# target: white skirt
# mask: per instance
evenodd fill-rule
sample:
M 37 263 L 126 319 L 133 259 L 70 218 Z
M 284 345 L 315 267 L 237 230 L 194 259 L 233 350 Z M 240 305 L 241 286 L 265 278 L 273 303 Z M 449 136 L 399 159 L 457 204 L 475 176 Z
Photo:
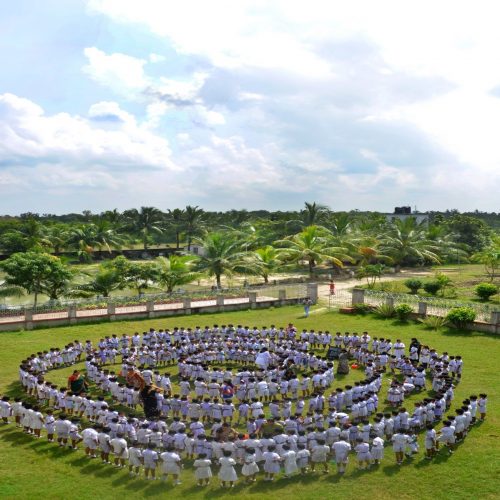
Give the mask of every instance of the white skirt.
M 222 466 L 220 470 L 218 476 L 220 480 L 226 482 L 231 481 L 236 481 L 237 479 L 237 475 L 235 470 L 233 466 Z
M 204 479 L 211 478 L 212 476 L 212 472 L 210 466 L 203 466 L 205 467 L 200 467 L 196 468 L 195 473 L 195 478 L 199 480 L 200 479 Z
M 259 472 L 259 468 L 257 464 L 254 462 L 250 462 L 252 463 L 245 463 L 242 468 L 242 474 L 245 476 L 250 476 L 255 474 Z

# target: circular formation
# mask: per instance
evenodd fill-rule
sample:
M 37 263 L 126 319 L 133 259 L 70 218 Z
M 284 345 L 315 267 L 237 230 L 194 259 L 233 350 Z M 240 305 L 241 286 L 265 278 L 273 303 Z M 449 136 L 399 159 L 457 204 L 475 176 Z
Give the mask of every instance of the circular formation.
M 362 470 L 380 464 L 387 444 L 391 443 L 398 465 L 419 451 L 418 434 L 424 432 L 425 457 L 430 460 L 438 453 L 440 442 L 452 454 L 456 442 L 464 439 L 476 420 L 485 418 L 487 401 L 486 394 L 472 395 L 451 412 L 455 385 L 460 382 L 463 368 L 462 356 L 439 352 L 414 338 L 408 347 L 400 340 L 372 337 L 367 332 L 346 334 L 304 329 L 301 333 L 290 323 L 286 328 L 223 325 L 201 328 L 152 329 L 142 334 L 103 337 L 97 344 L 75 341 L 61 348 L 54 347 L 31 355 L 20 363 L 20 383 L 30 398 L 25 401 L 4 396 L 0 402 L 0 415 L 6 424 L 13 415 L 16 425 L 39 438 L 44 428 L 50 441 L 75 450 L 83 440 L 86 455 L 108 464 L 112 454 L 116 468 L 128 466 L 131 476 L 138 476 L 143 468 L 146 478 L 154 479 L 158 468 L 163 477 L 172 476 L 175 484 L 179 484 L 182 465 L 192 463 L 199 486 L 207 485 L 212 475 L 212 466 L 217 465 L 222 486 L 233 486 L 240 472 L 251 483 L 262 469 L 266 480 L 272 480 L 283 468 L 285 477 L 318 469 L 328 472 L 330 459 L 335 461 L 338 473 L 345 473 L 350 454 L 354 453 Z M 85 362 L 85 374 L 76 368 L 63 388 L 48 381 L 48 371 L 74 365 Z M 338 380 L 348 374 L 352 368 L 361 380 L 343 386 Z M 405 398 L 418 393 L 423 395 L 411 411 L 404 406 Z M 385 380 L 387 389 L 386 397 L 381 396 Z M 429 383 L 433 392 L 423 393 Z M 175 365 L 179 375 L 169 372 Z M 435 428 L 440 421 L 442 426 L 438 433 Z M 383 411 L 381 401 L 388 404 Z

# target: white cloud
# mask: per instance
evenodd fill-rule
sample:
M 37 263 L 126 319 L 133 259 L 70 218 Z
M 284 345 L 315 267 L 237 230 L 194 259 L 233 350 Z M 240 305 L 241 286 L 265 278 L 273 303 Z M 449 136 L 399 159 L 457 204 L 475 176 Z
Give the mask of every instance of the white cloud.
M 146 60 L 140 59 L 121 53 L 114 53 L 109 55 L 95 47 L 89 47 L 84 50 L 84 54 L 88 60 L 88 64 L 83 67 L 83 71 L 89 75 L 94 80 L 102 85 L 110 87 L 126 96 L 130 96 L 143 89 L 148 86 L 148 80 L 145 76 L 144 71 L 144 67 Z
M 150 53 L 148 58 L 150 63 L 157 63 L 162 62 L 166 60 L 166 57 L 162 55 L 154 53 Z
M 102 102 L 92 105 L 89 111 L 89 119 L 64 113 L 45 115 L 43 109 L 29 100 L 10 94 L 2 94 L 0 98 L 0 156 L 3 165 L 19 165 L 50 164 L 59 165 L 61 169 L 79 166 L 84 170 L 86 166 L 100 166 L 106 169 L 153 168 L 176 170 L 180 168 L 171 160 L 171 151 L 167 140 L 152 133 L 138 124 L 133 116 L 125 112 L 114 102 Z

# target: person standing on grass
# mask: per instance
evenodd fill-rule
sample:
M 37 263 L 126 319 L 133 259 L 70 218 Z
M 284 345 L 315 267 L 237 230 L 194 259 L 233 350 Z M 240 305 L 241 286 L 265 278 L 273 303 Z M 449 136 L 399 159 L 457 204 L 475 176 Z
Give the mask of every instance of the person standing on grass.
M 393 450 L 395 454 L 397 466 L 402 464 L 406 447 L 409 440 L 409 436 L 403 432 L 397 431 L 391 438 L 393 445 Z
M 308 296 L 304 301 L 304 314 L 306 318 L 308 318 L 310 310 L 312 303 L 311 299 Z

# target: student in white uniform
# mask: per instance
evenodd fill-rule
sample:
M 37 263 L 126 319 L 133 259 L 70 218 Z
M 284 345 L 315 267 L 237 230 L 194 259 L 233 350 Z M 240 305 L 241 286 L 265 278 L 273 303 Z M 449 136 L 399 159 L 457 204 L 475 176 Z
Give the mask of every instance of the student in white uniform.
M 409 439 L 409 436 L 403 432 L 397 431 L 391 438 L 393 445 L 393 450 L 395 453 L 396 458 L 396 462 L 399 466 L 402 464 L 407 443 Z
M 348 461 L 348 455 L 351 450 L 351 446 L 345 439 L 341 439 L 333 444 L 332 447 L 335 456 L 335 460 L 337 465 L 337 469 L 339 474 L 344 474 L 345 472 Z
M 208 486 L 210 482 L 212 475 L 211 465 L 212 463 L 205 453 L 202 453 L 198 455 L 198 458 L 194 461 L 193 465 L 195 469 L 195 477 L 198 482 L 198 486 Z
M 86 456 L 90 458 L 96 458 L 96 451 L 98 447 L 98 434 L 97 430 L 98 426 L 94 425 L 83 430 L 82 434 L 83 442 L 84 443 Z
M 355 447 L 356 455 L 357 453 L 358 466 L 360 470 L 365 470 L 370 466 L 371 458 L 370 447 L 368 442 L 364 442 L 363 437 L 358 437 L 356 441 L 357 443 Z
M 129 448 L 129 475 L 132 477 L 138 477 L 140 473 L 140 467 L 143 463 L 142 450 L 139 445 L 138 441 L 134 440 Z
M 426 459 L 430 460 L 435 456 L 437 449 L 438 444 L 436 439 L 437 434 L 434 428 L 433 424 L 429 424 L 426 426 L 426 430 L 424 442 L 425 449 Z
M 330 447 L 326 445 L 325 440 L 319 439 L 315 441 L 318 443 L 312 448 L 311 453 L 311 469 L 313 473 L 315 470 L 316 464 L 323 464 L 324 468 L 324 473 L 328 473 L 328 455 L 330 452 Z
M 173 484 L 176 485 L 181 484 L 180 478 L 181 468 L 181 459 L 179 455 L 173 446 L 167 448 L 165 452 L 161 453 L 160 458 L 162 462 L 162 479 L 166 482 L 168 475 L 172 475 L 173 479 Z
M 292 450 L 288 444 L 284 444 L 282 447 L 283 451 L 281 457 L 284 463 L 284 467 L 285 477 L 290 477 L 298 471 L 297 460 L 296 452 Z
M 115 467 L 120 468 L 125 467 L 125 461 L 129 459 L 128 444 L 124 438 L 124 434 L 120 432 L 116 434 L 116 437 L 110 440 L 110 445 L 113 451 L 114 457 Z
M 371 450 L 371 454 L 373 462 L 375 465 L 379 465 L 384 456 L 384 440 L 380 437 L 375 437 L 372 442 Z
M 219 459 L 220 469 L 218 476 L 221 481 L 222 487 L 225 488 L 228 486 L 233 488 L 237 479 L 237 474 L 235 469 L 236 461 L 231 457 L 232 453 L 228 450 L 223 450 L 223 456 Z
M 246 479 L 246 483 L 256 482 L 256 476 L 259 471 L 259 468 L 256 462 L 255 448 L 245 448 L 245 454 L 243 460 L 242 474 Z
M 146 479 L 155 480 L 156 478 L 156 469 L 159 458 L 158 452 L 156 450 L 156 445 L 153 443 L 149 443 L 143 453 L 144 469 Z
M 10 402 L 9 403 L 10 398 L 7 396 L 3 396 L 1 401 L 0 402 L 0 418 L 1 416 L 3 424 L 8 424 L 9 422 L 9 418 L 12 414 L 12 408 Z

